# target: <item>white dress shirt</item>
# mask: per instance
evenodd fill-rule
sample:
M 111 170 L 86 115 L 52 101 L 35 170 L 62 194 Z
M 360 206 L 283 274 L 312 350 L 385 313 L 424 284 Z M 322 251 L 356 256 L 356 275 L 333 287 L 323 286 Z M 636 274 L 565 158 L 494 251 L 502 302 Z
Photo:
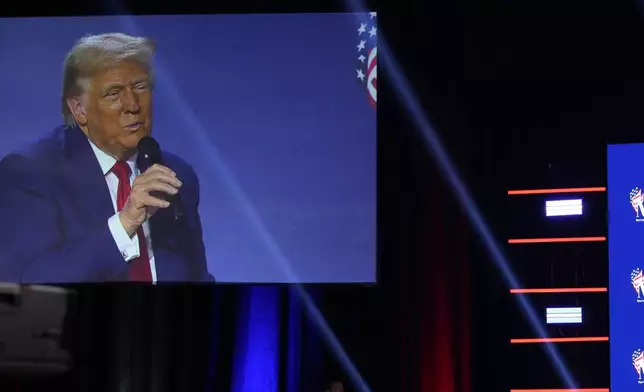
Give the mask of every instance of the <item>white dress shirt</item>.
M 108 219 L 108 226 L 118 248 L 126 263 L 140 256 L 139 243 L 138 237 L 135 233 L 131 238 L 126 232 L 120 221 L 117 209 L 117 195 L 119 179 L 111 170 L 117 160 L 113 157 L 99 149 L 95 144 L 88 139 L 91 146 L 102 169 L 112 200 L 115 214 Z M 149 222 L 146 221 L 142 226 L 147 246 L 148 253 L 152 278 L 152 282 L 156 284 L 157 278 L 154 256 L 150 232 Z M 131 185 L 139 172 L 136 162 L 136 154 L 126 162 L 131 168 L 130 183 Z

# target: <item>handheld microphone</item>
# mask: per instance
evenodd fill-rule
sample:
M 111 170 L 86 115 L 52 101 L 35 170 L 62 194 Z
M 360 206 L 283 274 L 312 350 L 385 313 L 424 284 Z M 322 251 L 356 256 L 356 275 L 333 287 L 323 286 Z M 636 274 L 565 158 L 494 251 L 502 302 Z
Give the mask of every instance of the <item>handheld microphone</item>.
M 137 164 L 141 173 L 145 172 L 150 167 L 155 164 L 164 165 L 160 147 L 157 141 L 153 138 L 149 136 L 145 136 L 138 142 L 137 147 L 139 154 L 137 160 Z M 183 203 L 179 193 L 172 195 L 160 192 L 151 192 L 152 196 L 165 200 L 171 203 L 169 208 L 172 208 L 174 219 L 177 220 L 184 215 L 183 210 Z

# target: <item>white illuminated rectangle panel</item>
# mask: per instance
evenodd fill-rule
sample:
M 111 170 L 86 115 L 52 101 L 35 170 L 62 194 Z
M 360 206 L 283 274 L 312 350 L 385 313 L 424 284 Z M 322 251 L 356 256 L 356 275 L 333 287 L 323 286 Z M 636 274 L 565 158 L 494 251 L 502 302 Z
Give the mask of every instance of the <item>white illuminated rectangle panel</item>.
M 569 307 L 567 308 L 547 308 L 546 311 L 547 324 L 565 324 L 582 323 L 582 307 Z
M 582 215 L 582 199 L 571 199 L 569 200 L 552 200 L 546 201 L 546 216 L 567 216 Z

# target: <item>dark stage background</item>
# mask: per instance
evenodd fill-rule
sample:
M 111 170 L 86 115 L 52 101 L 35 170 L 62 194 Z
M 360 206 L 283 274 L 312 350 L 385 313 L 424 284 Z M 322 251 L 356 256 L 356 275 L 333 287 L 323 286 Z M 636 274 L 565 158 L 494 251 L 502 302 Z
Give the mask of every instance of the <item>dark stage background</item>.
M 642 15 L 635 1 L 456 1 L 446 2 L 399 2 L 378 7 L 380 32 L 388 40 L 427 113 L 442 136 L 491 228 L 502 245 L 508 237 L 508 220 L 506 189 L 570 186 L 604 186 L 606 141 L 641 141 L 644 70 Z M 419 133 L 395 97 L 384 67 L 380 73 L 378 181 L 379 247 L 379 284 L 375 287 L 339 286 L 307 286 L 348 354 L 374 391 L 507 391 L 511 388 L 508 371 L 513 360 L 509 342 L 511 325 L 519 315 L 513 311 L 507 288 L 429 156 Z M 45 383 L 48 390 L 112 390 L 129 374 L 126 391 L 258 390 L 243 386 L 244 375 L 257 370 L 269 386 L 260 390 L 322 391 L 324 381 L 348 378 L 317 328 L 289 302 L 298 295 L 286 286 L 143 287 L 81 287 L 72 342 L 79 366 L 66 377 L 44 380 L 23 379 L 20 391 L 42 390 L 36 383 Z M 598 382 L 608 382 L 608 350 L 602 350 L 582 368 Z M 552 374 L 548 363 L 537 355 L 521 357 L 525 367 Z M 542 380 L 529 372 L 521 386 L 540 389 Z M 295 11 L 274 2 L 251 11 Z M 315 4 L 315 10 L 343 10 L 342 5 Z M 204 12 L 203 7 L 181 3 L 184 12 Z M 130 6 L 129 11 L 150 12 L 149 8 Z M 177 11 L 179 6 L 172 3 L 164 12 Z M 119 347 L 135 347 L 128 356 Z M 520 260 L 513 260 L 513 268 L 522 269 Z M 570 358 L 579 361 L 582 350 Z M 269 362 L 254 362 L 259 358 L 270 358 Z M 587 263 L 607 263 L 601 258 Z

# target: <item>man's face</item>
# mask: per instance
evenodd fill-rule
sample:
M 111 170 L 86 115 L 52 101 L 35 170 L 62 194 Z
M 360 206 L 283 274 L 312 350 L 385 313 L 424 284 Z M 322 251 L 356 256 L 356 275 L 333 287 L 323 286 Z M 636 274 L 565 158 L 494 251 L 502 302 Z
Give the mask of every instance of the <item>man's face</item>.
M 138 141 L 151 133 L 152 111 L 152 102 L 151 85 L 145 70 L 135 62 L 127 61 L 91 78 L 89 88 L 80 104 L 81 118 L 79 124 L 83 130 L 98 147 L 119 159 L 126 159 L 135 151 Z

